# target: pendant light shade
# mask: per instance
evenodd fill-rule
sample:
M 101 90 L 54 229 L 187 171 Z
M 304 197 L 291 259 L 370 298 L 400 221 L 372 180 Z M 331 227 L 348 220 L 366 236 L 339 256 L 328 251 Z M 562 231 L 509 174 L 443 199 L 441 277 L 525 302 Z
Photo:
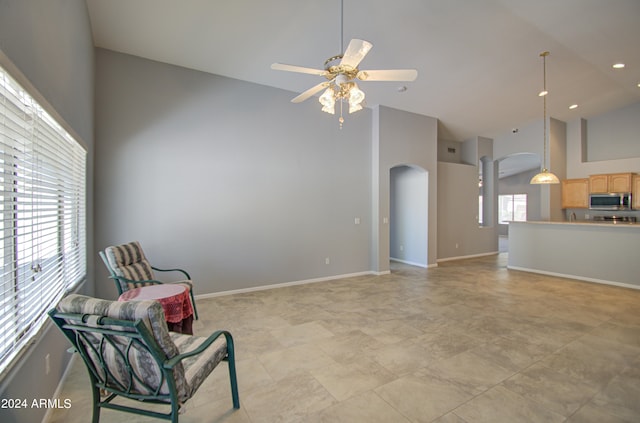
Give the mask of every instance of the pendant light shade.
M 560 183 L 558 177 L 554 174 L 550 172 L 544 167 L 541 172 L 537 174 L 530 180 L 530 184 L 556 184 Z
M 537 174 L 530 180 L 530 184 L 559 184 L 560 182 L 557 176 L 549 171 L 547 168 L 547 122 L 546 99 L 548 93 L 546 85 L 546 58 L 549 54 L 548 50 L 539 54 L 543 59 L 543 89 L 539 94 L 539 96 L 543 97 L 543 123 L 544 127 L 543 136 L 543 166 L 541 172 Z

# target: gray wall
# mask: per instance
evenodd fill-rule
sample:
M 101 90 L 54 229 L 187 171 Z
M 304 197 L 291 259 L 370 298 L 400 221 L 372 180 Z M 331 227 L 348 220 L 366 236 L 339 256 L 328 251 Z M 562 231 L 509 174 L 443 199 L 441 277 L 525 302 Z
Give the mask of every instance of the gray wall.
M 445 260 L 498 252 L 497 223 L 496 207 L 497 203 L 497 166 L 494 166 L 493 140 L 482 137 L 475 137 L 461 143 L 461 163 L 438 162 L 438 173 L 437 212 L 438 213 L 437 232 L 438 260 Z M 480 190 L 478 184 L 480 162 L 483 166 L 483 226 L 479 226 L 479 198 Z
M 456 163 L 461 163 L 463 159 L 462 157 L 463 149 L 463 145 L 461 142 L 445 140 L 439 139 L 437 144 L 438 152 L 438 161 L 442 161 Z
M 533 153 L 538 155 L 542 158 L 544 152 L 543 123 L 542 119 L 519 128 L 517 133 L 510 132 L 494 137 L 494 159 L 499 160 L 514 154 L 525 153 Z M 548 116 L 547 168 L 552 172 L 557 175 L 559 179 L 567 179 L 567 127 L 566 123 Z M 561 186 L 557 185 L 539 185 L 535 188 L 540 192 L 540 200 L 538 204 L 531 205 L 539 208 L 534 214 L 539 214 L 541 220 L 563 220 L 563 213 L 561 207 Z M 541 159 L 541 163 L 545 161 Z
M 640 226 L 630 226 L 587 223 L 527 222 L 514 222 L 510 228 L 508 266 L 514 269 L 616 285 L 639 289 L 640 283 L 637 276 L 640 272 L 640 263 L 637 252 L 640 247 Z
M 579 118 L 569 121 L 565 124 L 555 119 L 551 120 L 551 130 L 565 131 L 566 141 L 564 158 L 567 162 L 560 165 L 564 168 L 557 169 L 553 167 L 557 150 L 552 150 L 552 171 L 562 178 L 584 178 L 592 174 L 624 172 L 633 172 L 640 173 L 640 154 L 638 150 L 638 137 L 640 121 L 640 101 L 605 114 L 587 119 Z M 509 131 L 494 137 L 494 149 L 496 160 L 512 154 L 526 152 L 542 155 L 542 119 L 520 128 L 519 132 L 515 134 Z M 616 156 L 607 159 L 603 157 L 607 150 L 616 150 L 609 153 Z M 555 140 L 552 132 L 551 142 Z M 598 158 L 595 154 L 601 154 Z
M 497 234 L 497 229 L 496 225 L 480 227 L 477 220 L 478 212 L 478 166 L 443 162 L 438 162 L 438 191 L 437 196 L 438 230 L 437 234 L 438 260 L 486 254 L 498 251 Z
M 382 106 L 378 106 L 373 109 L 372 140 L 372 219 L 371 264 L 375 272 L 384 273 L 389 271 L 390 243 L 390 230 L 389 226 L 390 206 L 390 172 L 392 168 L 401 165 L 410 165 L 427 171 L 428 187 L 428 203 L 427 242 L 428 246 L 427 257 L 428 266 L 435 264 L 437 256 L 437 215 L 436 206 L 438 185 L 437 168 L 437 119 L 426 116 L 410 113 Z
M 640 132 L 640 102 L 633 104 L 605 114 L 588 119 L 586 127 L 586 133 L 590 140 L 601 140 L 601 142 L 587 142 L 586 155 L 587 161 L 597 161 L 622 159 L 632 157 L 640 157 L 640 143 L 638 139 Z
M 640 173 L 640 155 L 638 151 L 638 127 L 640 120 L 640 102 L 639 102 L 606 114 L 588 119 L 576 119 L 567 123 L 567 178 L 584 178 L 592 174 L 626 172 Z M 612 153 L 618 158 L 596 160 L 587 156 L 594 156 L 587 151 L 606 151 L 607 149 L 616 150 Z
M 343 129 L 339 130 L 337 117 L 322 113 L 316 100 L 298 104 L 289 103 L 294 93 L 177 67 L 105 50 L 97 49 L 96 157 L 96 249 L 138 239 L 152 262 L 160 267 L 183 267 L 189 271 L 195 282 L 195 295 L 214 293 L 370 271 L 369 253 L 371 216 L 370 176 L 371 172 L 371 111 L 367 109 L 346 117 Z M 115 287 L 100 264 L 97 274 L 97 296 L 107 298 L 116 298 Z
M 0 0 L 0 49 L 4 60 L 8 59 L 38 91 L 45 101 L 53 108 L 52 112 L 60 116 L 86 145 L 88 149 L 88 188 L 87 199 L 89 206 L 87 212 L 88 246 L 89 254 L 93 253 L 92 185 L 93 181 L 93 138 L 94 124 L 93 103 L 94 51 L 86 5 L 83 0 Z M 48 324 L 35 344 L 31 346 L 13 369 L 2 377 L 0 388 L 2 398 L 41 399 L 52 398 L 70 357 L 66 350 L 69 344 L 53 326 Z M 47 409 L 0 409 L 0 422 L 36 422 L 42 420 Z M 88 265 L 88 282 L 81 288 L 90 294 L 93 289 L 93 266 L 91 261 Z M 51 372 L 45 376 L 44 356 L 50 354 Z

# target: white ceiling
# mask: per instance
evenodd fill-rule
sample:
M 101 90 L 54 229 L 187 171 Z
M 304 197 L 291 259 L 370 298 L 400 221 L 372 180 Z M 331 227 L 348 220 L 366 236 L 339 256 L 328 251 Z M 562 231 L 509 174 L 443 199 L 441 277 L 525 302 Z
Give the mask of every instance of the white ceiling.
M 542 85 L 542 60 L 538 54 L 545 50 L 552 52 L 547 60 L 548 109 L 551 116 L 566 121 L 579 117 L 588 118 L 640 100 L 640 0 L 382 0 L 344 0 L 344 41 L 359 37 L 372 42 L 374 47 L 360 65 L 362 69 L 413 68 L 419 70 L 417 81 L 405 84 L 409 90 L 400 93 L 396 82 L 362 82 L 368 106 L 379 104 L 440 119 L 439 135 L 442 139 L 460 141 L 476 136 L 493 137 L 542 117 L 542 102 L 537 95 Z M 270 64 L 279 62 L 321 69 L 325 59 L 340 53 L 340 0 L 87 0 L 95 46 L 185 67 L 292 91 L 291 97 L 322 81 L 321 77 L 270 70 Z M 612 64 L 621 61 L 627 64 L 624 70 L 613 70 Z M 567 108 L 573 102 L 580 105 L 575 111 Z

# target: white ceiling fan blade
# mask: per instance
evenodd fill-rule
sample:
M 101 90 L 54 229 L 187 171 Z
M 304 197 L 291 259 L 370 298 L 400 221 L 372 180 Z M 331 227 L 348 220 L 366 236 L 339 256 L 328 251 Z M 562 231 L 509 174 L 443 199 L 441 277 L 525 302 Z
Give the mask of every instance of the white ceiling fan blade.
M 341 61 L 341 65 L 346 65 L 351 67 L 356 68 L 372 47 L 372 44 L 367 41 L 362 40 L 358 39 L 352 39 L 344 53 L 343 57 Z
M 417 77 L 417 70 L 413 69 L 397 69 L 395 70 L 364 70 L 357 73 L 357 78 L 363 81 L 414 81 Z
M 293 72 L 309 74 L 323 76 L 326 74 L 325 70 L 316 69 L 298 66 L 279 63 L 274 63 L 271 65 L 271 69 L 276 70 L 288 71 Z
M 292 103 L 299 103 L 304 101 L 318 92 L 329 85 L 331 83 L 327 81 L 325 81 L 305 91 L 296 97 L 291 100 Z

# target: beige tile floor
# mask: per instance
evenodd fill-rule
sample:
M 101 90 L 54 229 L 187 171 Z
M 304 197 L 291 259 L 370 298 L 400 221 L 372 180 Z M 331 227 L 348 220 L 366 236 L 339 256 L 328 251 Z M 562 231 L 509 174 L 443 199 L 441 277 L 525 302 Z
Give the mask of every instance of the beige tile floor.
M 236 341 L 241 410 L 232 410 L 226 364 L 219 366 L 189 402 L 180 422 L 435 422 L 439 423 L 512 422 L 640 422 L 640 291 L 508 270 L 505 253 L 494 256 L 441 263 L 437 268 L 423 269 L 393 263 L 391 275 L 361 277 L 199 300 L 200 320 L 193 325 L 197 335 L 206 335 L 218 328 L 230 329 Z M 49 422 L 88 422 L 91 416 L 87 374 L 80 360 L 76 360 L 60 396 L 72 399 L 72 408 L 56 410 Z M 146 422 L 155 420 L 104 409 L 101 422 Z

